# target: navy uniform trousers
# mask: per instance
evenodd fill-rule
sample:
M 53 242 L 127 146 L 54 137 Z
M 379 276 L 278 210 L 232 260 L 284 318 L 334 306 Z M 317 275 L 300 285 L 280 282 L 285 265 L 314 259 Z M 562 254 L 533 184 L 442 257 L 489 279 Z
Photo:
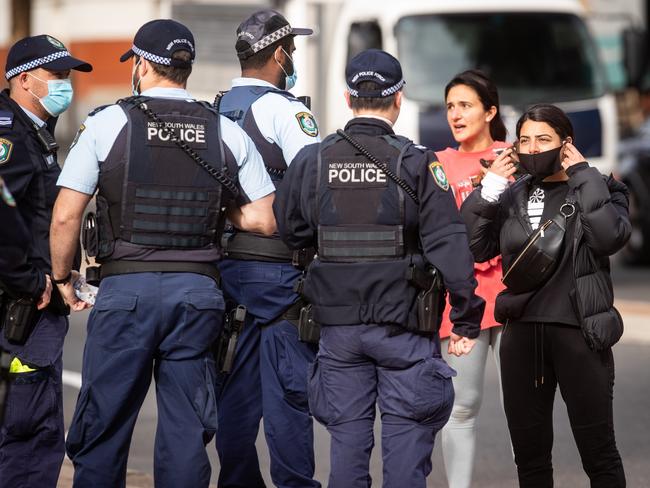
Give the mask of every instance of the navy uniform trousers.
M 381 415 L 382 433 L 383 484 L 387 488 L 426 488 L 426 478 L 431 471 L 431 457 L 436 433 L 444 426 L 450 415 L 454 398 L 454 392 L 451 378 L 456 374 L 440 356 L 439 340 L 402 331 L 396 335 L 396 327 L 366 324 L 343 326 L 327 326 L 322 328 L 318 358 L 311 368 L 309 383 L 309 403 L 314 417 L 326 427 L 331 435 L 331 469 L 328 488 L 370 488 L 372 481 L 369 472 L 369 462 L 374 443 L 373 428 L 377 402 Z
M 4 422 L 0 431 L 0 487 L 25 488 L 55 488 L 64 456 L 64 434 L 62 388 L 62 355 L 64 339 L 68 328 L 68 322 L 66 316 L 59 316 L 45 310 L 41 315 L 30 336 L 23 346 L 9 345 L 2 334 L 2 347 L 37 371 L 13 374 L 8 396 Z
M 90 315 L 83 362 L 83 382 L 66 442 L 68 454 L 75 466 L 74 483 L 76 487 L 109 488 L 124 488 L 130 441 L 138 413 L 149 387 L 153 375 L 155 379 L 158 415 L 154 455 L 154 477 L 157 488 L 205 487 L 209 485 L 211 469 L 205 446 L 213 437 L 216 430 L 215 365 L 209 347 L 221 331 L 224 304 L 222 294 L 214 280 L 206 276 L 189 273 L 139 273 L 109 277 L 102 280 L 95 305 Z
M 229 375 L 220 375 L 218 386 L 218 405 L 219 427 L 216 443 L 221 465 L 218 488 L 256 488 L 265 486 L 260 470 L 255 444 L 262 416 L 271 462 L 271 477 L 276 487 L 320 487 L 320 483 L 314 480 L 313 423 L 309 412 L 307 396 L 307 379 L 309 364 L 315 359 L 316 347 L 298 341 L 297 327 L 283 320 L 268 324 L 281 315 L 297 298 L 292 286 L 301 273 L 290 264 L 226 259 L 220 263 L 224 292 L 227 298 L 247 307 L 247 320 L 238 342 L 233 370 Z

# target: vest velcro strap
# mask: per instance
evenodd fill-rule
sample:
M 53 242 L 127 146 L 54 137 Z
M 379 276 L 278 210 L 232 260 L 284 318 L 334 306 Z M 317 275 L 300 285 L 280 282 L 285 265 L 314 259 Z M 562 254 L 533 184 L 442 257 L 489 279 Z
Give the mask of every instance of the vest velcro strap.
M 133 220 L 133 228 L 138 230 L 151 231 L 162 231 L 177 232 L 193 234 L 204 234 L 206 225 L 200 224 L 185 223 L 173 222 L 159 222 L 139 220 Z
M 143 205 L 139 204 L 134 206 L 135 213 L 154 215 L 188 216 L 194 216 L 201 217 L 207 215 L 207 209 L 200 207 L 173 207 L 150 205 Z
M 139 261 L 118 260 L 107 262 L 100 267 L 101 279 L 111 276 L 127 274 L 151 272 L 194 273 L 204 275 L 214 279 L 217 284 L 220 285 L 220 275 L 219 271 L 215 265 L 210 263 L 162 261 Z
M 271 262 L 292 262 L 293 256 L 293 251 L 288 248 L 279 238 L 272 238 L 259 236 L 251 233 L 243 232 L 236 232 L 228 241 L 225 247 L 226 256 L 231 259 L 248 260 L 255 260 Z
M 145 188 L 136 188 L 136 197 L 142 198 L 146 198 L 168 200 L 195 201 L 209 201 L 209 192 L 179 191 L 156 190 Z
M 135 244 L 157 246 L 168 248 L 194 249 L 204 247 L 207 243 L 207 239 L 200 237 L 172 236 L 158 235 L 151 235 L 136 233 L 132 233 L 131 236 L 130 242 Z
M 403 226 L 398 226 L 351 226 L 322 226 L 319 230 L 319 259 L 324 262 L 355 262 L 367 260 L 396 259 L 404 256 Z

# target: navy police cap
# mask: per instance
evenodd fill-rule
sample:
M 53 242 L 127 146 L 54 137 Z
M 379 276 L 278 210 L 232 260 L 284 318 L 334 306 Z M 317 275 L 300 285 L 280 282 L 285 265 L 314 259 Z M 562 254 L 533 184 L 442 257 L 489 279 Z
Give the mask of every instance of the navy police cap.
M 135 54 L 153 63 L 180 68 L 190 68 L 195 57 L 195 42 L 191 31 L 181 23 L 170 19 L 158 19 L 146 23 L 137 31 L 131 48 L 119 58 L 121 62 L 125 62 Z M 178 59 L 172 59 L 172 55 L 178 50 L 184 50 L 190 52 L 190 62 Z
M 26 37 L 16 42 L 10 49 L 7 55 L 5 70 L 5 76 L 7 80 L 23 72 L 32 70 L 38 68 L 42 68 L 54 71 L 64 71 L 72 69 L 87 72 L 92 71 L 92 66 L 88 63 L 71 56 L 64 44 L 52 36 L 46 35 L 36 35 L 38 36 Z
M 254 13 L 240 24 L 237 30 L 236 52 L 239 59 L 247 59 L 266 47 L 274 43 L 287 36 L 294 35 L 311 35 L 314 30 L 307 28 L 293 28 L 289 23 L 286 18 L 276 11 L 269 9 L 264 9 Z
M 369 49 L 358 54 L 351 59 L 346 69 L 346 77 L 347 87 L 350 95 L 354 97 L 373 98 L 380 98 L 387 97 L 402 89 L 406 82 L 403 78 L 401 66 L 398 60 L 391 55 L 384 51 L 376 49 Z M 377 89 L 373 90 L 360 90 L 359 85 L 366 81 L 374 81 L 377 85 Z

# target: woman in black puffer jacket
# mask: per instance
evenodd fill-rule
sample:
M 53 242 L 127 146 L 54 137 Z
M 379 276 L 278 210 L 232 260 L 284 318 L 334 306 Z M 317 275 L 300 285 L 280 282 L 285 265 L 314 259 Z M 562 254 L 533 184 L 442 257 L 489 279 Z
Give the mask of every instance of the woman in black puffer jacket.
M 461 210 L 469 229 L 470 246 L 477 262 L 484 262 L 501 253 L 505 275 L 529 237 L 541 225 L 558 214 L 561 206 L 567 217 L 563 247 L 552 275 L 531 291 L 516 293 L 507 289 L 497 297 L 495 315 L 505 326 L 500 349 L 504 404 L 521 487 L 553 487 L 551 455 L 553 436 L 552 412 L 556 388 L 559 384 L 585 471 L 590 478 L 592 487 L 616 488 L 625 486 L 625 475 L 615 441 L 612 410 L 614 367 L 611 345 L 617 341 L 622 331 L 622 319 L 614 307 L 608 257 L 624 246 L 630 234 L 627 187 L 611 177 L 606 178 L 588 164 L 573 144 L 573 127 L 564 113 L 553 105 L 535 105 L 523 114 L 516 127 L 519 150 L 519 164 L 527 175 L 510 184 L 509 179 L 517 169 L 512 148 L 507 150 L 495 160 L 479 187 L 465 201 Z

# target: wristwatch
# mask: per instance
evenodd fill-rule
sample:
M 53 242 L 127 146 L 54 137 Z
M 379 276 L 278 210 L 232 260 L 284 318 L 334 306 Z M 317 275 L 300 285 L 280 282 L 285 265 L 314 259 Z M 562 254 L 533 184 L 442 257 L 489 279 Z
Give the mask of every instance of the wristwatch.
M 71 270 L 64 278 L 60 279 L 54 279 L 53 275 L 51 278 L 52 283 L 56 285 L 61 284 L 65 284 L 69 282 L 70 282 L 72 274 Z

